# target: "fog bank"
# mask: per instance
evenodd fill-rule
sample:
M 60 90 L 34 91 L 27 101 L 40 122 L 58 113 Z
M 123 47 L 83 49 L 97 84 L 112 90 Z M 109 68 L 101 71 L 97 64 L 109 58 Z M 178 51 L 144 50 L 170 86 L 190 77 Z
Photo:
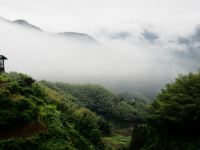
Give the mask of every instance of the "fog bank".
M 150 29 L 130 30 L 123 31 L 118 32 L 114 31 L 110 31 L 99 32 L 97 37 L 101 42 L 101 44 L 86 43 L 58 36 L 47 32 L 43 32 L 29 29 L 1 20 L 0 21 L 0 53 L 8 57 L 8 61 L 6 61 L 6 70 L 21 72 L 32 76 L 38 80 L 46 79 L 45 80 L 66 82 L 73 83 L 85 83 L 100 84 L 111 88 L 115 90 L 125 91 L 126 90 L 143 92 L 148 94 L 156 91 L 163 87 L 165 83 L 170 82 L 181 73 L 186 73 L 190 71 L 195 71 L 199 67 L 200 61 L 199 43 L 200 31 L 198 27 L 191 33 L 181 37 L 176 35 L 172 36 L 165 36 L 161 33 L 154 32 Z

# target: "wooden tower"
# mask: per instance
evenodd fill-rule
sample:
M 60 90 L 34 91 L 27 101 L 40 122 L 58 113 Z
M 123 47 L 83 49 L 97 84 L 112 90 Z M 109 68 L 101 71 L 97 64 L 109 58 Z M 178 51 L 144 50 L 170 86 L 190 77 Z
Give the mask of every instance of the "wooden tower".
M 5 72 L 5 65 L 4 60 L 8 60 L 7 59 L 5 56 L 1 55 L 0 56 L 0 73 Z

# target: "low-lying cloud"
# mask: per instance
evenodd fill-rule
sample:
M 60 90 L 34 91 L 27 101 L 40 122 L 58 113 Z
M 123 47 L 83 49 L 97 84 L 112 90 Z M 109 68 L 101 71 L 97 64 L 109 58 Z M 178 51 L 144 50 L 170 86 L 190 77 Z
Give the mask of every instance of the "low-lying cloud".
M 106 31 L 98 33 L 97 40 L 100 40 L 102 44 L 92 44 L 88 42 L 86 43 L 61 37 L 48 33 L 24 28 L 5 21 L 0 20 L 0 52 L 7 57 L 6 68 L 7 71 L 15 71 L 28 74 L 39 80 L 43 79 L 48 80 L 75 83 L 92 83 L 104 85 L 113 89 L 122 91 L 126 90 L 143 92 L 147 94 L 151 94 L 163 87 L 165 83 L 170 82 L 179 74 L 197 70 L 200 64 L 199 39 L 200 35 L 199 28 L 195 29 L 194 33 L 185 37 L 175 36 L 173 38 L 162 36 L 162 33 L 157 33 L 148 29 L 143 29 L 136 31 L 124 30 L 117 32 L 110 32 Z

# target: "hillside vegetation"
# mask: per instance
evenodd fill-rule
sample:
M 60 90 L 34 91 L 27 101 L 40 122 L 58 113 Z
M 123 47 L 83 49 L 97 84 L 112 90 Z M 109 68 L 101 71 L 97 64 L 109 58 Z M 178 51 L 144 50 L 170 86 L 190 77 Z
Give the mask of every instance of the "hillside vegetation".
M 103 149 L 103 145 L 101 141 L 101 136 L 109 131 L 109 127 L 107 123 L 103 118 L 96 115 L 96 114 L 85 108 L 77 106 L 75 103 L 71 102 L 71 99 L 52 90 L 38 84 L 31 78 L 22 74 L 10 73 L 12 74 L 6 74 L 0 75 L 0 130 L 1 128 L 0 137 L 0 149 L 10 150 L 33 149 L 43 149 L 48 150 L 81 149 L 85 150 L 94 149 Z
M 162 90 L 157 99 L 151 106 L 149 115 L 146 119 L 146 124 L 140 124 L 134 129 L 133 134 L 131 146 L 130 150 L 158 150 L 156 149 L 163 150 L 198 150 L 200 147 L 200 127 L 199 129 L 200 123 L 200 72 L 196 73 L 191 73 L 187 75 L 183 76 L 179 76 L 174 83 L 168 84 L 165 89 Z
M 101 115 L 108 119 L 109 119 L 126 122 L 132 122 L 137 121 L 143 118 L 143 117 L 146 113 L 146 107 L 145 109 L 148 100 L 143 97 L 135 96 L 128 93 L 114 94 L 110 91 L 98 85 L 89 85 L 91 84 L 81 85 L 75 84 L 75 85 L 63 83 L 53 83 L 45 81 L 40 82 L 49 88 L 65 95 L 67 95 L 72 98 L 74 102 L 80 106 L 86 107 L 92 111 L 96 112 L 99 115 Z
M 102 87 L 95 85 L 72 85 L 61 83 L 51 83 L 46 81 L 38 82 L 26 75 L 15 73 L 5 73 L 0 75 L 0 150 L 36 150 L 64 150 L 68 149 L 75 150 L 88 150 L 93 149 L 100 150 L 109 149 L 119 149 L 127 147 L 130 139 L 129 135 L 121 134 L 117 127 L 120 121 L 134 122 L 137 118 L 141 118 L 145 112 L 140 114 L 139 107 L 135 101 L 123 100 Z M 114 129 L 120 133 L 118 134 L 114 134 Z M 110 145 L 116 146 L 114 148 Z

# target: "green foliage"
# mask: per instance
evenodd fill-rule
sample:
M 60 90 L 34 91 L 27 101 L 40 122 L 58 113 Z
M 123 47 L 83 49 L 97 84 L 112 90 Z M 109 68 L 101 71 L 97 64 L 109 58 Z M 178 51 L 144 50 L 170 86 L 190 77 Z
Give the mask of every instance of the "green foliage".
M 197 150 L 200 146 L 200 142 L 199 138 L 200 128 L 199 130 L 200 122 L 200 72 L 196 73 L 191 73 L 187 75 L 183 76 L 179 76 L 174 83 L 168 84 L 164 90 L 159 94 L 157 99 L 152 105 L 150 112 L 151 115 L 147 117 L 147 125 L 138 127 L 133 131 L 132 144 L 131 148 L 135 150 L 139 149 L 152 150 L 156 149 L 165 150 L 171 149 L 174 150 Z
M 146 141 L 151 139 L 152 137 L 150 135 L 151 128 L 150 130 L 147 126 L 148 125 L 143 124 L 141 125 L 139 125 L 135 127 L 133 131 L 132 136 L 130 147 L 130 150 L 138 150 L 142 148 L 146 143 Z
M 0 98 L 0 126 L 3 129 L 9 127 L 14 127 L 26 123 L 28 123 L 37 119 L 37 115 L 38 111 L 36 104 L 31 98 L 37 96 L 35 93 L 30 92 L 31 91 L 32 91 L 33 82 L 34 80 L 29 77 L 26 76 L 21 74 L 12 73 L 10 74 L 5 74 L 1 75 L 0 80 L 1 89 L 0 92 L 1 97 Z M 26 94 L 22 96 L 21 92 L 22 93 L 26 91 L 29 91 L 29 94 L 27 92 Z M 40 89 L 36 89 L 41 93 Z M 41 95 L 38 96 L 41 97 Z
M 102 136 L 111 136 L 111 128 L 108 120 L 116 121 L 114 123 L 127 122 L 132 123 L 136 119 L 141 117 L 142 111 L 139 111 L 139 103 L 132 104 L 130 101 L 122 100 L 117 96 L 113 94 L 108 90 L 100 86 L 94 85 L 74 85 L 59 83 L 52 83 L 44 81 L 40 82 L 37 82 L 29 76 L 12 72 L 13 73 L 5 73 L 0 75 L 0 150 L 12 150 L 14 149 L 19 150 L 23 149 L 32 150 L 67 150 L 65 149 L 74 150 L 100 150 L 109 149 L 107 145 L 108 143 L 102 141 Z M 114 144 L 117 148 L 121 143 L 123 146 L 127 145 L 127 141 L 125 137 L 121 136 L 115 136 L 113 141 L 119 141 Z
M 29 150 L 33 149 L 44 150 L 62 150 L 69 149 L 74 150 L 78 149 L 83 150 L 92 150 L 100 148 L 99 144 L 101 144 L 101 135 L 100 126 L 97 124 L 100 118 L 98 116 L 87 109 L 80 108 L 72 101 L 73 97 L 69 95 L 60 93 L 56 90 L 52 90 L 45 86 L 37 83 L 31 78 L 23 74 L 12 73 L 8 74 L 1 74 L 0 77 L 0 150 L 11 150 L 15 149 L 18 150 L 25 149 Z
M 103 118 L 104 117 L 99 117 L 99 119 L 97 123 L 97 124 L 99 127 L 99 129 L 104 136 L 109 135 L 111 134 L 110 123 Z
M 128 147 L 130 140 L 130 136 L 127 137 L 118 135 L 111 135 L 113 136 L 105 137 L 103 139 L 104 143 L 106 143 L 105 146 L 106 144 L 106 149 L 111 150 L 127 150 L 128 148 Z
M 166 89 L 162 90 L 162 92 L 158 97 L 157 101 L 154 102 L 152 106 L 152 116 L 149 118 L 152 123 L 159 128 L 159 132 L 165 132 L 173 134 L 173 133 L 177 134 L 181 134 L 184 130 L 184 134 L 192 134 L 192 135 L 200 133 L 199 127 L 200 123 L 200 73 L 194 74 L 190 73 L 189 75 L 183 76 L 179 76 L 179 77 L 174 83 L 166 85 Z
M 97 123 L 99 119 L 96 115 L 87 109 L 83 108 L 80 109 L 74 112 L 75 123 L 75 128 L 85 137 L 91 141 L 94 145 L 99 145 L 97 144 L 101 142 L 101 133 L 100 131 Z
M 44 140 L 41 135 L 35 135 L 37 136 L 26 138 L 20 138 L 4 140 L 0 140 L 0 149 L 2 150 L 6 149 L 5 150 L 32 150 L 39 149 L 40 145 Z
M 51 89 L 58 91 L 61 93 L 71 97 L 72 101 L 73 101 L 80 106 L 89 108 L 90 110 L 95 112 L 99 115 L 101 115 L 108 119 L 119 120 L 117 121 L 133 122 L 136 120 L 140 119 L 144 116 L 145 112 L 145 104 L 147 104 L 143 102 L 147 100 L 140 100 L 144 98 L 142 97 L 141 97 L 137 99 L 138 101 L 133 104 L 123 95 L 119 97 L 118 96 L 113 94 L 108 90 L 100 86 L 96 85 L 73 85 L 61 83 L 51 83 L 46 81 L 42 81 L 41 84 L 45 85 Z

